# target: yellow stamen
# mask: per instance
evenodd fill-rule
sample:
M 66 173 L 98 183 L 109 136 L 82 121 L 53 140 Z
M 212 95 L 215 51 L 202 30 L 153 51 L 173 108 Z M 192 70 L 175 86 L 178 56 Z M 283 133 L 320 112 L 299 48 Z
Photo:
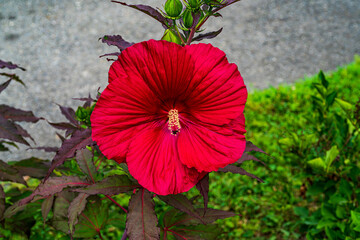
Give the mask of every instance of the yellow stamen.
M 168 114 L 169 119 L 168 124 L 168 129 L 169 129 L 171 134 L 175 136 L 180 132 L 181 126 L 180 124 L 178 110 L 174 109 L 171 109 Z

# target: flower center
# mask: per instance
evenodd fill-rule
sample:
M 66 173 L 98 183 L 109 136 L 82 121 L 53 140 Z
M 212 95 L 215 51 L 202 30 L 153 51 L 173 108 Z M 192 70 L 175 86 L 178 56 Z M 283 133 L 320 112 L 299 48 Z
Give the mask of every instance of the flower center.
M 171 135 L 177 136 L 176 135 L 180 132 L 181 126 L 180 124 L 178 110 L 174 109 L 171 109 L 168 114 L 169 119 L 168 122 L 168 128 L 170 131 Z

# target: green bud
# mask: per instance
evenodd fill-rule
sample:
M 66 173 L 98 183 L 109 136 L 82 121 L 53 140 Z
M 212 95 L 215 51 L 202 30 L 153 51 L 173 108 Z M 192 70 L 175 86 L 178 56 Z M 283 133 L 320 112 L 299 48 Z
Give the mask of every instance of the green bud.
M 161 40 L 165 40 L 169 42 L 177 43 L 177 44 L 181 45 L 181 40 L 178 35 L 169 29 L 167 29 L 164 34 L 162 38 L 161 39 Z
M 199 6 L 199 0 L 189 0 L 187 1 L 190 7 L 194 9 L 195 9 L 199 8 L 200 4 Z
M 167 0 L 165 4 L 165 11 L 168 16 L 173 17 L 177 17 L 181 14 L 183 6 L 180 0 Z
M 192 12 L 188 9 L 186 9 L 184 14 L 183 17 L 184 26 L 187 28 L 191 28 L 193 23 L 193 19 Z

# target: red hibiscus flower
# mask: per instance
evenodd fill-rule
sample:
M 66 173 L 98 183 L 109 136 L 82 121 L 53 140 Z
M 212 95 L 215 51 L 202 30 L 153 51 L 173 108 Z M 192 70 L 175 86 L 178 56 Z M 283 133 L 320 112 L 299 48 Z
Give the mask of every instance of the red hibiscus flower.
M 117 61 L 113 63 L 109 71 L 109 84 L 101 95 L 91 116 L 92 130 L 92 136 L 105 156 L 120 163 L 125 161 L 132 176 L 145 188 L 159 195 L 176 194 L 187 191 L 191 188 L 208 172 L 215 171 L 237 161 L 243 153 L 245 148 L 245 119 L 243 113 L 244 107 L 247 97 L 247 91 L 242 78 L 235 64 L 230 64 L 222 51 L 209 44 L 195 44 L 183 47 L 170 42 L 150 40 L 133 45 L 122 52 Z

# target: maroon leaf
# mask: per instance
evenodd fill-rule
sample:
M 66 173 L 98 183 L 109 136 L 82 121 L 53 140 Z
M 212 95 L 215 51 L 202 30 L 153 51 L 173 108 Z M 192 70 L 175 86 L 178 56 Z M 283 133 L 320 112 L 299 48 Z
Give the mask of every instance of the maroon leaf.
M 79 178 L 75 176 L 63 176 L 61 177 L 52 177 L 45 181 L 39 184 L 37 188 L 35 190 L 29 197 L 25 198 L 20 201 L 20 205 L 23 205 L 33 200 L 34 197 L 38 195 L 41 196 L 50 196 L 60 192 L 65 188 L 72 186 L 72 187 L 76 187 L 80 186 L 89 185 L 89 183 L 84 181 Z
M 6 206 L 5 205 L 5 194 L 3 190 L 3 188 L 0 184 L 0 221 L 3 218 Z
M 192 41 L 200 41 L 204 39 L 210 39 L 214 38 L 219 35 L 222 31 L 223 28 L 220 29 L 216 31 L 210 32 L 203 34 L 199 34 L 198 36 L 194 37 Z
M 63 115 L 72 123 L 77 126 L 79 126 L 79 124 L 77 120 L 76 119 L 76 114 L 74 110 L 70 107 L 66 107 L 59 105 L 58 105 Z
M 15 124 L 16 127 L 18 132 L 21 136 L 29 138 L 30 138 L 34 143 L 35 141 L 27 131 L 19 125 L 17 124 Z
M 239 174 L 248 176 L 258 180 L 260 182 L 264 182 L 263 180 L 252 174 L 244 170 L 243 168 L 234 166 L 235 165 L 228 165 L 223 168 L 221 168 L 217 171 L 226 172 L 230 172 Z
M 130 7 L 142 12 L 148 15 L 161 23 L 166 30 L 170 24 L 171 25 L 169 21 L 158 11 L 150 6 L 146 5 L 129 5 L 123 2 L 116 1 L 112 0 L 112 2 L 122 4 L 122 5 Z
M 60 130 L 64 130 L 72 132 L 72 133 L 77 130 L 80 129 L 79 127 L 74 125 L 71 123 L 66 122 L 62 122 L 56 123 L 48 122 L 51 126 L 55 128 Z
M 208 208 L 207 210 L 205 209 L 200 209 L 202 208 L 198 209 L 197 210 L 200 215 L 203 215 L 203 220 L 206 224 L 210 224 L 214 222 L 219 219 L 223 219 L 233 217 L 239 215 L 232 212 Z
M 99 40 L 101 39 L 103 43 L 105 43 L 110 46 L 116 46 L 121 51 L 122 51 L 129 47 L 133 45 L 135 43 L 131 43 L 126 41 L 119 35 L 105 35 L 105 36 L 99 39 Z M 120 53 L 119 54 L 115 53 L 109 53 L 111 54 L 106 54 L 99 57 L 105 56 L 114 55 L 118 56 Z
M 88 194 L 82 193 L 80 193 L 70 204 L 69 208 L 68 209 L 68 222 L 71 236 L 74 232 L 74 226 L 78 223 L 78 219 L 79 215 L 83 212 L 86 206 Z
M 115 52 L 113 53 L 104 54 L 98 57 L 101 58 L 107 56 L 114 56 L 118 57 L 121 53 L 119 52 Z M 115 61 L 114 59 L 108 59 L 107 57 L 108 61 L 112 60 Z
M 115 175 L 104 179 L 100 182 L 81 188 L 74 189 L 73 191 L 85 193 L 92 195 L 98 194 L 111 195 L 116 195 L 120 193 L 124 193 L 135 189 L 136 188 L 140 187 L 140 185 L 139 184 L 135 184 L 125 175 Z
M 0 73 L 0 75 L 7 77 L 9 77 L 9 80 L 13 80 L 18 82 L 24 86 L 25 86 L 24 82 L 15 74 L 4 73 Z
M 208 203 L 208 199 L 209 185 L 209 174 L 206 174 L 196 185 L 196 187 L 199 191 L 203 197 L 204 201 L 204 209 L 205 209 L 204 213 L 205 215 Z
M 47 217 L 53 205 L 54 197 L 54 195 L 51 195 L 44 199 L 44 200 L 41 206 L 42 215 L 43 219 L 43 223 L 45 224 Z
M 159 198 L 163 201 L 169 205 L 170 205 L 181 211 L 186 213 L 198 219 L 202 222 L 204 223 L 201 216 L 199 215 L 192 204 L 185 196 L 181 194 L 176 194 L 178 195 L 168 195 L 164 196 L 158 195 Z
M 11 81 L 11 79 L 5 82 L 0 85 L 0 93 L 5 89 L 7 88 Z
M 14 121 L 19 121 L 32 122 L 34 123 L 41 119 L 41 118 L 36 117 L 31 111 L 26 111 L 18 109 L 5 105 L 0 104 L 0 113 L 4 118 L 13 120 Z
M 23 128 L 19 128 L 19 125 L 18 125 L 13 122 L 8 120 L 2 116 L 0 114 L 0 138 L 2 138 L 17 142 L 24 144 L 29 146 L 29 144 L 22 136 L 22 134 L 25 132 L 21 132 L 21 129 Z
M 221 233 L 221 229 L 220 229 L 215 225 L 191 225 L 189 226 L 184 226 L 174 227 L 168 230 L 167 234 L 171 236 L 171 235 L 175 237 L 176 240 L 185 240 L 183 239 L 190 240 L 213 240 L 218 239 L 218 238 Z M 171 239 L 173 238 L 169 238 L 167 239 Z
M 3 181 L 10 181 L 25 184 L 23 185 L 27 185 L 25 181 L 22 177 L 17 169 L 1 160 L 0 161 L 0 180 Z
M 90 181 L 95 182 L 96 170 L 93 160 L 93 153 L 87 149 L 85 147 L 84 149 L 78 150 L 76 154 L 76 159 L 79 166 L 82 171 L 83 172 L 87 175 Z
M 90 92 L 89 95 L 87 98 L 72 98 L 75 100 L 84 101 L 84 103 L 83 107 L 86 108 L 91 106 L 91 103 L 97 101 L 91 97 Z
M 30 158 L 19 161 L 9 162 L 12 166 L 18 170 L 22 177 L 23 176 L 28 176 L 36 178 L 43 178 L 46 174 L 50 166 L 50 162 L 46 160 L 39 159 L 39 158 L 32 157 Z
M 45 180 L 48 178 L 55 168 L 61 165 L 65 162 L 65 160 L 69 158 L 74 157 L 76 151 L 94 143 L 92 140 L 91 135 L 91 129 L 86 129 L 81 131 L 79 130 L 74 133 L 70 139 L 65 140 L 55 156 L 52 161 L 52 163 L 47 175 L 45 178 Z
M 239 1 L 241 0 L 227 0 L 227 1 L 221 4 L 220 5 L 220 6 L 214 9 L 213 12 L 214 13 L 230 5 Z
M 255 151 L 263 153 L 267 154 L 265 153 L 267 152 L 265 152 L 256 146 L 251 142 L 250 141 L 246 141 L 245 153 L 246 152 Z
M 57 147 L 32 147 L 28 149 L 41 150 L 42 150 L 46 152 L 56 152 L 60 149 Z
M 154 209 L 155 205 L 152 199 L 151 193 L 147 190 L 142 188 L 136 193 L 132 196 L 129 202 L 129 211 L 127 215 L 126 224 L 126 229 L 130 240 L 137 240 L 141 239 L 146 240 L 153 240 L 160 239 L 160 230 L 157 226 L 158 220 Z
M 252 160 L 258 162 L 263 163 L 261 164 L 266 165 L 265 163 L 254 156 L 244 153 L 243 153 L 242 157 L 237 161 L 237 163 L 241 163 L 240 164 L 246 161 Z
M 0 68 L 3 68 L 14 69 L 18 68 L 24 71 L 25 71 L 27 70 L 21 67 L 16 64 L 10 63 L 12 62 L 7 62 L 0 60 Z

